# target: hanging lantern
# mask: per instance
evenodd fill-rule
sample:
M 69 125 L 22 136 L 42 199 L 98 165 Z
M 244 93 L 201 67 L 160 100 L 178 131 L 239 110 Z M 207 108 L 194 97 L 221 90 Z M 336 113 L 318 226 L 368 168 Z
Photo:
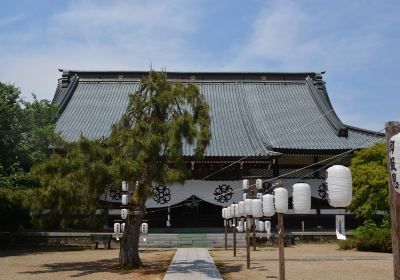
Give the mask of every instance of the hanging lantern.
M 326 170 L 327 176 L 326 181 L 328 189 L 329 204 L 334 207 L 346 207 L 350 205 L 352 198 L 352 178 L 350 169 L 344 166 L 340 165 L 334 165 Z
M 119 234 L 120 233 L 120 229 L 121 227 L 120 223 L 114 223 L 114 232 L 115 234 Z
M 243 221 L 238 221 L 238 225 L 237 228 L 238 232 L 243 232 L 243 226 L 244 228 Z
M 128 209 L 122 209 L 121 212 L 121 217 L 122 219 L 126 219 L 128 214 Z
M 234 217 L 236 218 L 240 217 L 239 212 L 239 204 L 233 204 L 234 213 Z
M 400 138 L 400 133 L 396 134 L 397 135 L 392 136 L 389 142 L 389 162 L 391 175 L 390 178 L 391 179 L 393 188 L 399 193 L 400 191 Z
M 244 201 L 240 201 L 238 204 L 238 209 L 239 217 L 244 217 L 245 215 Z
M 121 190 L 125 192 L 129 191 L 128 190 L 128 182 L 126 181 L 122 181 L 122 183 Z
M 142 223 L 141 226 L 141 233 L 146 234 L 148 233 L 148 224 L 146 223 Z
M 249 180 L 248 179 L 244 179 L 243 182 L 243 189 L 248 189 L 249 187 Z
M 229 206 L 227 207 L 226 208 L 226 218 L 229 219 L 231 218 L 230 214 L 231 212 L 230 208 L 232 207 Z
M 252 214 L 252 199 L 245 199 L 244 203 L 245 209 L 245 215 L 247 216 L 251 216 Z
M 121 223 L 121 233 L 124 233 L 125 225 L 125 223 Z
M 242 197 L 243 197 L 243 201 L 247 198 L 247 194 L 245 192 Z
M 231 204 L 230 209 L 230 217 L 233 218 L 235 217 L 234 209 L 235 211 L 234 207 L 234 204 Z
M 297 183 L 293 185 L 293 204 L 294 210 L 296 214 L 308 214 L 311 208 L 311 186 L 305 183 Z
M 265 221 L 265 230 L 267 233 L 267 238 L 270 238 L 271 236 L 271 222 L 269 221 Z
M 288 192 L 285 188 L 281 187 L 279 187 L 274 190 L 275 196 L 275 208 L 277 213 L 286 213 L 288 209 Z
M 263 216 L 262 205 L 262 201 L 259 199 L 252 199 L 252 206 L 251 204 L 252 212 L 252 216 L 256 218 L 259 218 Z
M 128 195 L 124 194 L 123 194 L 121 198 L 122 204 L 123 205 L 128 205 Z
M 256 182 L 256 187 L 258 190 L 262 189 L 262 179 L 257 179 Z
M 263 213 L 265 217 L 272 217 L 275 213 L 274 203 L 273 199 L 274 199 L 273 195 L 269 194 L 265 194 L 267 195 L 263 195 L 262 199 L 262 203 Z
M 258 230 L 258 231 L 263 232 L 265 229 L 265 225 L 263 221 L 259 221 Z
M 222 208 L 221 213 L 222 211 L 221 215 L 222 213 L 222 218 L 225 219 L 225 208 Z
M 254 219 L 254 223 L 256 228 L 256 231 L 259 231 L 259 227 L 260 223 L 259 225 L 259 219 L 255 218 L 257 219 Z

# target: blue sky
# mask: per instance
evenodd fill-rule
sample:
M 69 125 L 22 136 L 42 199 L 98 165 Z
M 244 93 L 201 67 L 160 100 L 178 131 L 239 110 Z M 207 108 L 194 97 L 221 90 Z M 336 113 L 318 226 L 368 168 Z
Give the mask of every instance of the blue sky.
M 383 128 L 385 120 L 400 120 L 400 1 L 302 1 L 216 0 L 93 1 L 89 0 L 53 1 L 48 0 L 26 1 L 2 1 L 0 13 L 0 81 L 13 83 L 21 88 L 23 95 L 28 98 L 32 92 L 42 98 L 51 99 L 59 76 L 58 68 L 88 70 L 148 70 L 151 64 L 156 70 L 165 67 L 171 71 L 286 71 L 290 72 L 327 71 L 324 76 L 332 103 L 342 121 L 348 124 L 376 130 Z

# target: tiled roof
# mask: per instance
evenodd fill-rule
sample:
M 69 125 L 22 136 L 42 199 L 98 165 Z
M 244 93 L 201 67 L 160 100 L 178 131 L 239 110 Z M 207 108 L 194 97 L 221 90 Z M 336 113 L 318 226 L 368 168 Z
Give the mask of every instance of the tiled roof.
M 304 74 L 282 74 L 276 80 L 266 79 L 256 81 L 252 75 L 249 79 L 232 77 L 190 81 L 196 84 L 204 95 L 210 107 L 212 140 L 206 151 L 206 156 L 223 157 L 276 155 L 275 150 L 345 150 L 365 147 L 382 138 L 381 134 L 345 126 L 336 115 L 332 108 L 322 81 Z M 76 73 L 70 75 L 67 87 L 62 85 L 65 78 L 61 79 L 53 101 L 61 106 L 61 114 L 57 124 L 57 130 L 69 141 L 77 140 L 81 135 L 94 139 L 109 135 L 111 125 L 118 121 L 128 105 L 128 95 L 138 89 L 139 81 L 135 79 L 100 78 Z M 185 145 L 184 155 L 193 155 L 192 147 Z M 348 137 L 338 137 L 339 130 L 347 131 Z M 182 82 L 188 82 L 186 78 Z

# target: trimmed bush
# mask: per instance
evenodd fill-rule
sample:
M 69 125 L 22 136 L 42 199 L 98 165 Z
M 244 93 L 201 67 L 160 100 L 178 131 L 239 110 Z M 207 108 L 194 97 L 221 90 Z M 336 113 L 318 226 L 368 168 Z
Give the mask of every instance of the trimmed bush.
M 381 225 L 376 225 L 373 221 L 369 220 L 365 222 L 364 221 L 364 225 L 359 227 L 353 231 L 354 235 L 354 238 L 338 242 L 340 249 L 346 250 L 355 248 L 360 251 L 386 252 L 392 252 L 392 248 L 391 231 L 390 226 L 387 220 Z

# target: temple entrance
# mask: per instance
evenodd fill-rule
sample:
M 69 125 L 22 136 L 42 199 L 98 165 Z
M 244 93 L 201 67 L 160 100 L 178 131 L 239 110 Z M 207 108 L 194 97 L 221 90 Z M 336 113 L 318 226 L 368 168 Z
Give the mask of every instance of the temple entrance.
M 146 217 L 149 224 L 149 228 L 155 229 L 158 228 L 161 232 L 164 228 L 166 231 L 177 232 L 173 229 L 178 229 L 189 228 L 193 229 L 200 228 L 207 229 L 214 228 L 218 228 L 222 229 L 223 225 L 221 214 L 222 207 L 205 201 L 200 199 L 196 196 L 193 195 L 188 199 L 170 207 L 170 220 L 171 226 L 167 228 L 168 211 L 168 207 L 160 208 L 148 208 Z

